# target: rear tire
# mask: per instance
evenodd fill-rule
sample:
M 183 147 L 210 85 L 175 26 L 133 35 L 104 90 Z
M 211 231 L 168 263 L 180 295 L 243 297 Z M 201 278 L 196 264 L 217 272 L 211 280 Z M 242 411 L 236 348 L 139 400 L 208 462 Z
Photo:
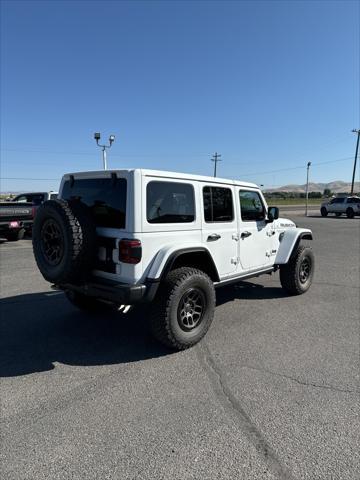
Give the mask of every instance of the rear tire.
M 213 319 L 216 300 L 213 282 L 205 273 L 197 269 L 188 267 L 181 267 L 170 272 L 161 286 L 151 308 L 151 329 L 155 338 L 168 347 L 178 350 L 189 348 L 199 342 L 207 332 Z
M 354 218 L 354 210 L 352 208 L 348 208 L 346 211 L 347 218 Z
M 292 295 L 297 295 L 305 293 L 311 286 L 314 273 L 315 259 L 311 248 L 306 246 L 298 246 L 293 253 L 288 263 L 280 266 L 280 281 L 283 288 L 285 290 Z
M 8 232 L 5 236 L 5 238 L 9 241 L 16 241 L 20 240 L 24 238 L 25 230 L 26 229 L 20 229 L 20 230 L 13 232 Z
M 321 207 L 321 211 L 320 209 L 321 215 L 322 217 L 326 217 L 328 214 L 328 212 L 326 208 L 325 207 Z

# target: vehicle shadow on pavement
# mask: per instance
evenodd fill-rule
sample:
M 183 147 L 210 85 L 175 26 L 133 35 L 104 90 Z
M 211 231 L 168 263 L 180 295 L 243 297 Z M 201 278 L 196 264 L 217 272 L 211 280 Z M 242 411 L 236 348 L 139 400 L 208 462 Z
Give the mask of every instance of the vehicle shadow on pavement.
M 172 352 L 151 338 L 148 328 L 146 314 L 136 311 L 123 314 L 115 312 L 93 315 L 79 311 L 68 302 L 63 294 L 47 292 L 10 297 L 0 300 L 1 315 L 0 320 L 1 337 L 0 342 L 0 377 L 6 377 L 22 375 L 54 369 L 54 362 L 83 366 L 117 364 L 138 361 L 167 355 Z
M 107 312 L 92 315 L 81 311 L 72 306 L 61 292 L 46 292 L 27 294 L 0 299 L 1 314 L 0 321 L 1 336 L 0 341 L 0 377 L 10 377 L 52 370 L 55 362 L 71 365 L 85 366 L 118 364 L 139 361 L 171 354 L 173 351 L 161 345 L 152 338 L 147 321 L 146 308 L 138 308 L 126 314 Z M 281 288 L 266 287 L 248 282 L 241 282 L 217 290 L 217 306 L 238 299 L 262 299 L 279 298 L 286 295 Z
M 217 307 L 225 303 L 239 299 L 249 300 L 274 299 L 288 297 L 289 295 L 280 287 L 271 287 L 253 283 L 248 281 L 242 281 L 230 286 L 217 289 Z

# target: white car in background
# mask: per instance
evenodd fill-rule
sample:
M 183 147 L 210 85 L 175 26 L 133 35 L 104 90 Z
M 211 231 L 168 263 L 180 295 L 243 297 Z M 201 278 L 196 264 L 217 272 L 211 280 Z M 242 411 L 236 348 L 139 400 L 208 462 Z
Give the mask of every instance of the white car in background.
M 360 197 L 354 196 L 350 196 L 348 197 L 335 197 L 329 201 L 322 203 L 320 211 L 322 216 L 325 217 L 330 213 L 334 213 L 336 216 L 340 216 L 345 213 L 348 218 L 352 218 L 356 215 L 360 215 Z

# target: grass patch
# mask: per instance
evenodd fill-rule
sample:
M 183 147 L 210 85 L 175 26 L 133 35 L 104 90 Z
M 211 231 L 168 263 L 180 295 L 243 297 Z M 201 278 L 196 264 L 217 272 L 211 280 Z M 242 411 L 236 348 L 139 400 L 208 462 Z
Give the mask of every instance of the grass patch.
M 305 206 L 306 199 L 300 198 L 294 198 L 282 199 L 270 198 L 270 199 L 265 197 L 268 204 L 268 205 L 273 206 L 292 205 L 296 205 Z M 322 202 L 323 202 L 327 199 L 309 198 L 308 203 L 308 205 L 313 205 L 320 206 Z

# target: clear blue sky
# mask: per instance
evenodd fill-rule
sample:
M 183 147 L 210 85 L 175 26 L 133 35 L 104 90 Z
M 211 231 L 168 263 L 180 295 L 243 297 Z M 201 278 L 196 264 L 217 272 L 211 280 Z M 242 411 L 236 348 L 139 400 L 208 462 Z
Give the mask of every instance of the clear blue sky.
M 211 154 L 221 152 L 223 161 L 219 165 L 219 176 L 244 179 L 268 186 L 305 182 L 306 162 L 321 163 L 341 159 L 345 160 L 313 166 L 310 177 L 315 181 L 351 180 L 355 141 L 351 128 L 359 128 L 359 1 L 353 1 L 101 1 L 3 1 L 1 5 L 2 38 L 1 45 L 1 155 L 2 191 L 57 189 L 58 180 L 9 180 L 5 177 L 60 179 L 63 172 L 101 169 L 101 154 L 92 137 L 94 131 L 116 135 L 116 141 L 109 154 L 110 168 L 139 167 L 167 169 L 212 175 Z

